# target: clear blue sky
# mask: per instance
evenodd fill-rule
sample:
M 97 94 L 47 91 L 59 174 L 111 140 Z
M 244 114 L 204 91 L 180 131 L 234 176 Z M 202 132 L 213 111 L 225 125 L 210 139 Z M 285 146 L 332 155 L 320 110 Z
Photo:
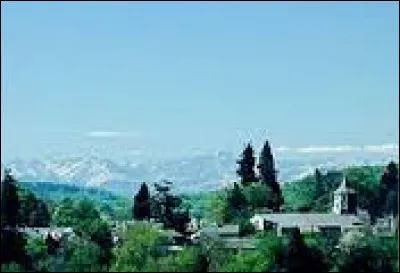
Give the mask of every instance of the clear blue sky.
M 314 3 L 264 2 L 69 2 L 15 3 L 1 1 L 1 157 L 31 156 L 50 151 L 56 153 L 74 153 L 89 145 L 96 147 L 104 146 L 116 151 L 121 148 L 151 150 L 156 155 L 170 155 L 196 148 L 201 150 L 235 149 L 250 138 L 258 147 L 266 137 L 275 146 L 336 145 L 358 145 L 388 143 L 398 143 L 399 117 L 399 6 L 397 2 Z

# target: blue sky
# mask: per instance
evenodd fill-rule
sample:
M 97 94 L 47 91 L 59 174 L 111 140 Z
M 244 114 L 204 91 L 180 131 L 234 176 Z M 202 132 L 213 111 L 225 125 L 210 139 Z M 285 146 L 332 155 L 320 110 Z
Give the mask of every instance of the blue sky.
M 195 150 L 236 149 L 249 139 L 258 147 L 267 137 L 273 146 L 340 145 L 360 145 L 390 143 L 398 143 L 399 117 L 399 54 L 398 2 L 311 3 L 269 2 L 67 2 L 15 3 L 1 1 L 1 158 L 40 156 L 45 153 L 63 154 L 80 152 L 84 149 L 102 147 L 116 153 L 120 151 L 137 151 L 154 156 L 173 155 Z

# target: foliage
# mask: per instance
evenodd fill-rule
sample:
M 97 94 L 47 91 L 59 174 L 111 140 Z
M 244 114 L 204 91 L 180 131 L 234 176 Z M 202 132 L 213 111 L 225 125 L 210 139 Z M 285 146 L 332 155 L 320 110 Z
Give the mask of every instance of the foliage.
M 256 184 L 250 185 L 242 188 L 243 192 L 243 193 L 246 199 L 250 209 L 253 211 L 257 211 L 258 209 L 262 209 L 272 207 L 274 202 L 275 202 L 274 197 L 272 190 L 269 186 L 265 184 L 258 183 Z
M 46 259 L 48 255 L 48 248 L 46 242 L 40 237 L 31 237 L 33 238 L 28 238 L 26 246 L 26 250 L 27 254 L 32 262 L 32 266 L 34 271 L 48 271 L 48 266 L 46 263 Z
M 391 272 L 398 271 L 398 238 L 390 237 L 373 236 L 365 236 L 352 245 L 350 249 L 341 249 L 335 256 L 335 270 L 347 272 L 352 272 L 356 271 L 360 272 Z
M 147 263 L 152 257 L 152 256 L 156 256 L 157 250 L 157 242 L 159 242 L 162 235 L 160 232 L 152 228 L 150 224 L 144 223 L 137 223 L 130 227 L 124 235 L 122 239 L 122 246 L 116 249 L 115 257 L 116 257 L 115 261 L 111 268 L 111 271 L 126 272 L 142 271 Z
M 59 226 L 68 226 L 73 228 L 75 233 L 84 239 L 88 242 L 95 243 L 98 248 L 98 264 L 101 266 L 108 266 L 112 258 L 113 239 L 112 237 L 111 230 L 107 223 L 101 219 L 99 212 L 91 201 L 87 199 L 85 199 L 75 202 L 68 198 L 62 201 L 62 202 L 55 212 L 53 219 L 54 223 Z M 89 245 L 89 250 L 85 251 L 94 251 Z
M 143 268 L 141 272 L 207 272 L 207 263 L 204 259 L 199 248 L 192 246 L 188 246 L 183 248 L 183 250 L 175 254 L 171 254 L 166 256 L 156 258 L 152 257 L 148 259 L 148 261 Z
M 255 182 L 259 180 L 256 178 L 255 169 L 254 171 L 255 163 L 254 151 L 253 149 L 250 143 L 244 148 L 241 158 L 237 162 L 239 166 L 237 170 L 237 174 L 241 177 L 241 181 L 242 185 L 247 185 Z
M 103 270 L 99 262 L 100 252 L 100 247 L 96 244 L 92 242 L 88 241 L 80 241 L 78 245 L 74 246 L 69 258 L 67 264 L 69 271 L 74 272 L 97 272 Z

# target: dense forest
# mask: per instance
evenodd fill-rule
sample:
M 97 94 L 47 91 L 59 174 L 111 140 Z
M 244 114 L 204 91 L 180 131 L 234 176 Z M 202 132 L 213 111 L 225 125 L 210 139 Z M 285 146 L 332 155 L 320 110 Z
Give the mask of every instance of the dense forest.
M 283 213 L 292 212 L 331 212 L 333 192 L 339 185 L 344 174 L 347 178 L 349 185 L 357 191 L 359 208 L 368 212 L 371 217 L 371 225 L 381 218 L 392 215 L 398 218 L 398 189 L 399 183 L 398 164 L 390 162 L 385 166 L 353 166 L 340 170 L 323 172 L 317 169 L 314 173 L 298 181 L 279 183 L 270 146 L 267 140 L 256 161 L 255 152 L 250 144 L 246 146 L 237 163 L 237 173 L 240 179 L 230 187 L 221 190 L 193 195 L 177 195 L 173 193 L 173 183 L 169 181 L 154 183 L 143 183 L 132 200 L 100 190 L 48 183 L 21 183 L 13 177 L 11 170 L 6 170 L 1 186 L 1 271 L 49 271 L 71 272 L 84 271 L 108 272 L 201 271 L 252 272 L 304 270 L 337 271 L 398 271 L 398 227 L 394 235 L 377 235 L 369 231 L 339 242 L 318 233 L 300 234 L 298 230 L 282 237 L 271 231 L 257 232 L 248 219 L 257 212 Z M 187 228 L 192 219 L 197 219 L 204 227 L 216 222 L 218 226 L 239 225 L 239 237 L 254 240 L 256 248 L 244 251 L 222 247 L 218 240 L 201 239 L 197 244 L 187 239 L 196 232 Z M 64 240 L 49 232 L 42 236 L 21 232 L 22 227 L 72 228 L 73 235 Z M 166 231 L 173 231 L 184 235 L 178 251 L 168 251 L 172 239 L 166 235 Z

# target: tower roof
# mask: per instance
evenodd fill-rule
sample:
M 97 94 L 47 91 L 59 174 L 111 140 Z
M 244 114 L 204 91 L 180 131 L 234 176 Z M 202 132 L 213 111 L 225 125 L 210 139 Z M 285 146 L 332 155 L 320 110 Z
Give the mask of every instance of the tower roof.
M 354 193 L 356 192 L 352 189 L 347 187 L 347 181 L 346 176 L 343 176 L 343 179 L 340 185 L 334 192 L 335 194 L 348 193 Z

